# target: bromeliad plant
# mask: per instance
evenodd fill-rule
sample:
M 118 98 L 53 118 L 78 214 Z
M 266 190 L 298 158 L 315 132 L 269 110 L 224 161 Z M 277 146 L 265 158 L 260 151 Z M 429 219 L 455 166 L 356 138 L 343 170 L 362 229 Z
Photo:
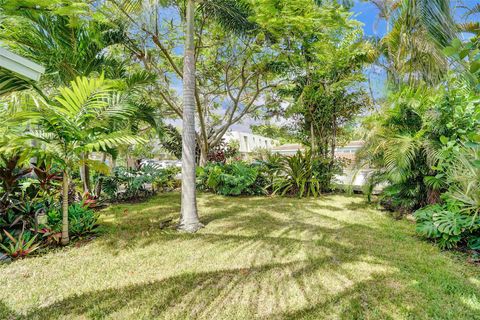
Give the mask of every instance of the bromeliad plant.
M 38 142 L 37 155 L 41 157 L 54 159 L 62 171 L 62 202 L 63 222 L 61 243 L 65 245 L 69 243 L 68 222 L 68 192 L 70 179 L 69 173 L 78 164 L 85 160 L 85 154 L 92 151 L 104 151 L 108 148 L 114 148 L 120 145 L 143 142 L 142 139 L 125 132 L 113 129 L 112 121 L 126 119 L 131 111 L 131 107 L 116 96 L 113 87 L 102 76 L 97 78 L 78 77 L 69 87 L 58 88 L 60 93 L 53 101 L 40 103 L 37 110 L 17 114 L 13 120 L 22 123 L 28 122 L 32 128 L 39 128 L 35 130 L 28 130 L 24 136 L 19 137 L 19 141 L 33 140 Z
M 334 175 L 342 171 L 341 165 L 334 160 L 314 156 L 310 149 L 303 153 L 299 151 L 293 156 L 282 156 L 280 162 L 280 167 L 277 169 L 273 179 L 273 186 L 274 194 L 289 195 L 301 197 L 318 196 L 323 192 L 331 190 L 331 185 Z
M 76 203 L 69 206 L 68 210 L 69 224 L 69 235 L 72 237 L 80 237 L 94 233 L 97 231 L 98 223 L 97 224 L 99 215 L 95 211 L 91 209 L 84 203 Z M 52 228 L 50 231 L 51 234 L 55 234 L 61 230 L 62 216 L 60 212 L 54 210 L 48 213 L 48 225 Z
M 39 244 L 35 243 L 37 235 L 34 236 L 27 240 L 23 230 L 19 235 L 17 239 L 11 234 L 4 229 L 4 233 L 9 240 L 9 244 L 5 245 L 1 243 L 2 239 L 0 235 L 0 247 L 5 253 L 7 255 L 14 259 L 23 258 L 25 257 L 39 248 Z

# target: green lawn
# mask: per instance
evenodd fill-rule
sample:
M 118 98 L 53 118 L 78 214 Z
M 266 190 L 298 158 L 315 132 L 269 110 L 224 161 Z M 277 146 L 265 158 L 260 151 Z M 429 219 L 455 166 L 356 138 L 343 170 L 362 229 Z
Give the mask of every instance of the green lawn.
M 228 198 L 206 194 L 199 195 L 199 210 L 206 227 L 194 235 L 180 234 L 171 229 L 160 229 L 160 220 L 176 216 L 179 211 L 179 194 L 165 194 L 141 204 L 117 205 L 104 211 L 102 222 L 105 234 L 91 242 L 5 265 L 0 265 L 0 318 L 67 319 L 300 319 L 480 319 L 480 268 L 466 263 L 465 257 L 444 252 L 415 236 L 413 222 L 395 221 L 386 215 L 364 204 L 363 198 L 338 195 L 306 200 L 279 198 Z

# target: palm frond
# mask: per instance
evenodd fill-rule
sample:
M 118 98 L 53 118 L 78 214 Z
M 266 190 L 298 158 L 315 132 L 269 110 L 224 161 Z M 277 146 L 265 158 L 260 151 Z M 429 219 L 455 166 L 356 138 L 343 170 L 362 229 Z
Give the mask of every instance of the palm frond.
M 116 148 L 123 145 L 128 145 L 141 144 L 146 143 L 146 140 L 140 137 L 120 132 L 118 132 L 108 135 L 101 136 L 89 143 L 78 147 L 79 150 L 91 152 L 92 151 L 107 151 L 105 150 Z
M 28 80 L 21 77 L 12 72 L 5 69 L 0 68 L 0 96 L 6 95 L 14 92 L 26 90 L 32 88 L 32 83 Z
M 241 35 L 256 29 L 256 25 L 249 20 L 249 16 L 253 13 L 249 3 L 244 0 L 207 0 L 200 3 L 200 9 L 208 16 L 214 19 L 226 29 Z
M 98 78 L 77 77 L 76 80 L 71 82 L 71 87 L 63 87 L 59 88 L 60 94 L 56 99 L 67 113 L 73 116 L 75 115 L 88 113 L 103 108 L 107 105 L 106 101 L 110 93 L 110 87 L 105 81 L 102 74 L 102 76 Z
M 460 31 L 465 32 L 476 34 L 480 34 L 480 22 L 475 21 L 468 21 L 470 22 L 466 22 L 458 24 L 457 27 Z

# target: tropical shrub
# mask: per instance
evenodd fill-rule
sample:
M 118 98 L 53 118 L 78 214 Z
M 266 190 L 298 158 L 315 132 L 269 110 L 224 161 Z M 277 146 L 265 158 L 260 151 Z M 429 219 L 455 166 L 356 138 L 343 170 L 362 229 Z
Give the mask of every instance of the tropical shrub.
M 82 203 L 76 203 L 69 206 L 68 210 L 69 224 L 69 232 L 72 237 L 79 237 L 93 233 L 97 231 L 98 214 L 93 210 L 89 208 Z M 60 231 L 62 226 L 62 217 L 60 211 L 56 210 L 53 210 L 48 213 L 48 224 L 52 229 L 53 232 Z
M 138 200 L 153 195 L 157 190 L 162 191 L 170 191 L 175 189 L 180 185 L 176 178 L 181 169 L 175 167 L 171 167 L 163 169 L 157 168 L 151 165 L 146 165 L 139 169 L 130 169 L 123 167 L 116 167 L 114 170 L 112 175 L 103 179 L 102 184 L 103 190 L 111 200 L 117 201 Z
M 293 156 L 281 156 L 278 163 L 279 167 L 273 172 L 273 193 L 275 194 L 296 196 L 300 197 L 317 196 L 324 192 L 331 191 L 334 175 L 342 172 L 342 166 L 341 161 L 328 158 L 314 156 L 311 151 L 303 152 L 299 151 Z
M 50 165 L 43 161 L 37 166 L 33 166 L 33 170 L 27 167 L 25 159 L 15 153 L 9 157 L 3 156 L 0 162 L 0 174 L 1 178 L 0 197 L 0 231 L 4 236 L 0 238 L 0 251 L 5 251 L 5 253 L 13 258 L 23 257 L 34 251 L 44 239 L 38 235 L 42 233 L 39 224 L 41 217 L 51 210 L 58 210 L 59 204 L 59 195 L 58 174 Z M 32 171 L 36 172 L 34 176 L 29 175 Z
M 380 202 L 386 209 L 403 213 L 411 212 L 424 206 L 438 201 L 439 191 L 426 183 L 425 177 L 437 174 L 433 168 L 438 161 L 437 157 L 440 143 L 430 128 L 429 120 L 434 114 L 429 111 L 432 107 L 432 97 L 436 94 L 425 88 L 415 88 L 405 87 L 396 92 L 390 94 L 388 102 L 380 112 L 367 118 L 364 123 L 365 127 L 368 131 L 365 146 L 357 153 L 358 164 L 367 166 L 376 170 L 375 174 L 369 182 L 376 184 L 386 183 L 388 185 L 382 193 Z M 372 185 L 366 188 L 372 190 L 374 186 Z
M 417 211 L 414 214 L 417 220 L 417 232 L 424 237 L 437 241 L 442 248 L 453 248 L 463 243 L 473 250 L 480 250 L 480 145 L 475 143 L 470 143 L 468 147 L 457 148 L 458 153 L 446 172 L 446 182 L 449 187 L 447 192 L 442 195 L 443 202 L 439 204 L 428 206 Z
M 256 165 L 248 164 L 241 162 L 235 162 L 230 164 L 211 163 L 204 167 L 197 170 L 197 184 L 199 189 L 212 191 L 218 194 L 227 196 L 250 195 L 258 195 L 266 193 L 265 188 L 267 186 L 267 182 L 260 173 L 261 171 L 261 167 Z
M 450 249 L 458 246 L 459 243 L 463 242 L 471 249 L 476 250 L 480 250 L 480 220 L 478 216 L 467 214 L 462 210 L 462 203 L 448 199 L 445 204 L 438 204 L 427 206 L 418 210 L 414 213 L 417 223 L 416 229 L 418 234 L 422 236 L 433 240 L 438 243 L 440 247 Z
M 153 182 L 153 189 L 156 193 L 158 191 L 163 192 L 167 192 L 175 190 L 181 187 L 181 182 L 177 177 L 181 171 L 181 169 L 177 167 L 172 166 L 159 170 L 157 170 Z
M 207 157 L 207 161 L 209 162 L 222 163 L 226 163 L 226 161 L 235 157 L 239 155 L 239 147 L 238 143 L 233 142 L 227 143 L 223 138 L 222 141 L 218 144 L 209 150 Z
M 267 193 L 272 194 L 274 190 L 273 187 L 275 178 L 277 174 L 282 167 L 283 158 L 280 154 L 274 153 L 273 154 L 269 152 L 270 153 L 261 154 L 259 158 L 255 161 L 261 170 L 261 174 L 263 179 L 267 185 L 265 189 Z

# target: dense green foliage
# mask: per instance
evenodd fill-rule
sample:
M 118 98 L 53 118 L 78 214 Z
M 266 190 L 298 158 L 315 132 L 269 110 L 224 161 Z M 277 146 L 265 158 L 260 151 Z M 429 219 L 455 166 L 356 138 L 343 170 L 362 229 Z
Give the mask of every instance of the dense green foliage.
M 453 73 L 445 80 L 448 86 L 403 86 L 390 94 L 388 102 L 379 114 L 373 115 L 366 119 L 365 127 L 368 132 L 366 145 L 360 153 L 360 161 L 378 169 L 372 179 L 373 183 L 388 182 L 380 201 L 386 208 L 406 213 L 416 211 L 419 235 L 436 240 L 441 247 L 448 248 L 465 245 L 472 249 L 478 250 L 479 196 L 478 180 L 479 170 L 478 164 L 480 135 L 480 106 L 478 82 L 479 71 L 474 67 L 479 60 L 478 51 L 473 38 L 471 43 L 462 44 L 457 39 L 444 51 L 459 61 L 468 68 Z M 465 77 L 457 79 L 458 72 L 464 72 Z
M 250 164 L 244 162 L 218 163 L 211 163 L 197 170 L 197 181 L 199 189 L 212 191 L 218 194 L 229 196 L 248 195 L 275 195 L 305 197 L 315 197 L 323 193 L 332 191 L 334 176 L 342 173 L 343 162 L 337 160 L 333 161 L 320 157 L 314 156 L 311 151 L 299 152 L 293 156 L 269 155 Z
M 235 162 L 230 164 L 214 163 L 208 165 L 202 168 L 198 168 L 197 173 L 197 182 L 199 187 L 204 190 L 210 190 L 216 193 L 227 196 L 250 195 L 260 195 L 266 193 L 267 182 L 263 176 L 261 167 L 257 165 L 253 165 L 242 162 Z
M 113 171 L 112 175 L 104 178 L 102 182 L 103 190 L 110 200 L 119 201 L 138 200 L 153 195 L 157 191 L 172 191 L 178 187 L 178 182 L 176 176 L 180 171 L 180 169 L 173 167 L 163 169 L 159 169 L 152 165 L 145 165 L 138 169 L 130 169 L 123 167 L 116 167 Z
M 0 206 L 0 229 L 4 231 L 0 239 L 0 248 L 8 255 L 13 258 L 22 258 L 35 251 L 42 245 L 58 245 L 60 240 L 62 227 L 62 214 L 60 204 L 61 197 L 59 180 L 61 180 L 61 171 L 57 171 L 51 164 L 43 162 L 29 170 L 23 161 L 17 156 L 9 159 L 4 158 L 0 170 L 2 178 L 2 200 Z M 95 212 L 87 207 L 86 203 L 79 202 L 79 197 L 74 190 L 69 201 L 70 205 L 68 209 L 69 221 L 69 232 L 72 237 L 77 238 L 95 232 L 98 216 Z
M 339 161 L 315 156 L 311 151 L 303 152 L 298 151 L 296 155 L 281 157 L 277 167 L 273 172 L 273 193 L 275 194 L 296 196 L 300 197 L 317 196 L 324 192 L 328 192 L 332 190 L 332 186 L 334 175 L 342 173 L 342 167 Z
M 69 225 L 69 232 L 72 237 L 79 237 L 90 234 L 95 233 L 98 226 L 98 220 L 99 214 L 88 208 L 85 204 L 81 203 L 75 203 L 70 205 L 68 209 Z M 62 219 L 61 212 L 57 211 L 50 211 L 48 214 L 48 226 L 50 226 L 53 232 L 57 232 L 57 233 L 61 231 L 61 221 Z

